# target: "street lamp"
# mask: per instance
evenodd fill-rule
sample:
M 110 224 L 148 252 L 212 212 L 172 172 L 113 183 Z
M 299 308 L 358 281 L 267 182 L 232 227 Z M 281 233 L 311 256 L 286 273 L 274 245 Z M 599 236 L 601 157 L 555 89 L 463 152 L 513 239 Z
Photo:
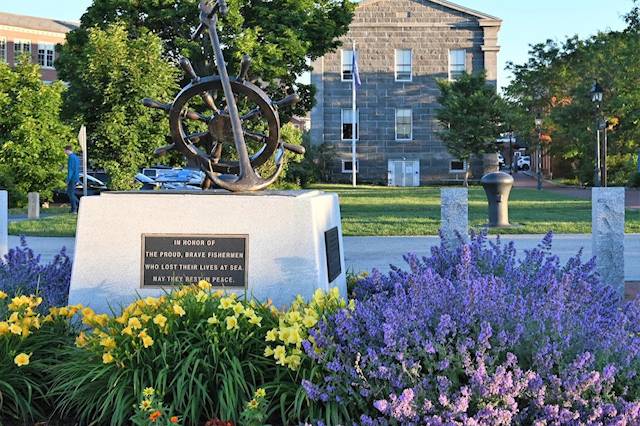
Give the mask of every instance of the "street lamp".
M 601 104 L 603 100 L 603 90 L 597 80 L 595 80 L 590 92 L 592 101 L 596 108 L 596 128 L 597 140 L 595 154 L 594 186 L 598 187 L 601 186 L 601 166 L 600 143 L 600 114 Z
M 538 136 L 538 140 L 536 153 L 537 173 L 537 190 L 542 190 L 542 183 L 541 160 L 541 134 L 543 121 L 539 112 L 535 119 L 535 125 Z

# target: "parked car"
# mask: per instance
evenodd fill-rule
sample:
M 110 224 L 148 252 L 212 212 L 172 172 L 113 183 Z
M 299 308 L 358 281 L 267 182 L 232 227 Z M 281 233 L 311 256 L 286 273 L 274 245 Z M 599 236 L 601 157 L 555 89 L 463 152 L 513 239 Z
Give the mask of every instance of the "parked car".
M 87 195 L 99 195 L 102 191 L 106 191 L 108 189 L 105 183 L 98 179 L 88 174 L 87 179 Z M 53 196 L 53 201 L 56 203 L 65 203 L 69 202 L 69 199 L 65 189 L 59 189 L 54 191 Z M 80 197 L 84 195 L 83 186 L 83 181 L 84 177 L 83 173 L 80 173 L 80 180 L 76 186 L 75 192 L 77 197 Z
M 136 175 L 136 180 L 142 184 L 142 190 L 151 190 L 155 189 L 170 190 L 200 190 L 205 176 L 204 172 L 193 169 L 173 168 L 165 166 L 155 166 L 150 168 L 146 168 Z
M 517 163 L 517 169 L 526 171 L 530 170 L 531 166 L 531 161 L 530 156 L 522 156 L 518 158 Z

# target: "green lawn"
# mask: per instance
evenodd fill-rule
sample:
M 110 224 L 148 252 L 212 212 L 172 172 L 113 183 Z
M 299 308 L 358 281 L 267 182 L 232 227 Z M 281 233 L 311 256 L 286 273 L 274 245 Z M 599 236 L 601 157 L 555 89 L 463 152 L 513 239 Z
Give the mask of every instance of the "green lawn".
M 69 212 L 69 206 L 59 207 L 58 205 L 53 207 L 45 208 L 41 208 L 40 211 L 41 215 L 50 215 L 61 214 Z M 22 207 L 20 208 L 9 208 L 9 215 L 13 216 L 14 215 L 27 215 L 27 207 Z
M 316 185 L 312 188 L 339 193 L 340 199 L 344 235 L 351 236 L 436 235 L 440 225 L 440 189 L 435 187 L 401 188 L 363 186 L 354 189 L 347 185 Z M 591 201 L 572 198 L 546 191 L 539 192 L 532 189 L 517 189 L 513 190 L 510 199 L 510 221 L 521 226 L 508 229 L 500 229 L 499 233 L 520 234 L 541 234 L 551 230 L 557 233 L 591 233 Z M 60 214 L 38 220 L 12 222 L 9 227 L 9 233 L 13 235 L 52 236 L 74 236 L 77 216 L 69 214 Z M 469 218 L 472 227 L 480 227 L 487 222 L 487 201 L 482 187 L 470 187 L 469 192 Z M 640 233 L 640 211 L 627 210 L 626 233 Z
M 350 236 L 431 235 L 437 234 L 440 224 L 440 189 L 435 187 L 401 188 L 362 186 L 355 189 L 347 185 L 317 185 L 313 188 L 339 193 L 344 235 Z M 499 229 L 499 233 L 522 234 L 540 234 L 552 230 L 556 233 L 591 233 L 591 201 L 572 198 L 548 192 L 517 188 L 512 191 L 510 199 L 510 222 L 520 224 L 519 228 Z M 487 222 L 487 203 L 484 191 L 481 187 L 469 187 L 469 219 L 472 227 L 480 227 Z M 626 233 L 640 233 L 640 211 L 627 211 Z

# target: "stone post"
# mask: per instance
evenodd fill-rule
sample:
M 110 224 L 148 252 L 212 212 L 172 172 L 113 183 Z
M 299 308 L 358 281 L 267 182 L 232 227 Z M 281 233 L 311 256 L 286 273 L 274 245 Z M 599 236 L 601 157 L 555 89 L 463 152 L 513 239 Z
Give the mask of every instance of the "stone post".
M 0 257 L 3 257 L 8 251 L 8 192 L 5 190 L 0 190 Z
M 625 188 L 614 188 L 592 187 L 592 255 L 596 257 L 597 268 L 603 283 L 609 285 L 618 290 L 620 295 L 624 294 L 625 281 L 624 276 L 624 242 L 625 220 Z
M 35 192 L 29 192 L 28 195 L 28 219 L 39 219 L 40 215 L 40 204 L 39 193 Z
M 441 230 L 444 240 L 451 246 L 456 246 L 459 242 L 456 232 L 460 234 L 464 241 L 468 241 L 468 188 L 441 188 Z

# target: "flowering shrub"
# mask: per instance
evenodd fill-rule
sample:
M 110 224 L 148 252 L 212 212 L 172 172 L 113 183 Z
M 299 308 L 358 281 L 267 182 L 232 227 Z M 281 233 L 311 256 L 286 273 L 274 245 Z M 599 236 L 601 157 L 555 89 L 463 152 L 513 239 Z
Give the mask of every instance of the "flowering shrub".
M 41 263 L 41 257 L 35 254 L 27 245 L 26 240 L 22 237 L 20 246 L 9 250 L 8 254 L 0 261 L 0 289 L 9 295 L 20 294 L 36 294 L 42 297 L 42 302 L 38 308 L 45 313 L 49 306 L 63 306 L 67 303 L 71 272 L 72 262 L 66 253 L 65 247 L 54 258 L 49 264 Z
M 48 397 L 47 386 L 50 381 L 48 370 L 57 361 L 54 349 L 72 344 L 74 331 L 69 321 L 75 309 L 67 310 L 67 315 L 59 315 L 56 311 L 44 317 L 38 311 L 43 299 L 39 297 L 18 296 L 11 298 L 0 290 L 0 425 L 6 417 L 24 423 L 45 419 L 52 410 L 53 403 Z
M 181 423 L 179 417 L 172 414 L 165 409 L 162 400 L 162 396 L 157 394 L 157 392 L 152 387 L 147 387 L 142 392 L 142 398 L 136 409 L 134 416 L 131 419 L 132 423 L 137 426 L 148 426 L 152 425 L 161 426 L 167 426 L 178 425 Z
M 527 252 L 519 261 L 513 245 L 488 244 L 483 234 L 455 250 L 442 246 L 433 248 L 430 257 L 406 256 L 409 270 L 394 269 L 387 276 L 376 272 L 355 286 L 356 302 L 354 310 L 343 309 L 319 324 L 310 334 L 316 347 L 305 345 L 305 351 L 324 369 L 302 383 L 309 397 L 328 406 L 348 406 L 348 410 L 331 410 L 332 424 L 357 422 L 366 425 L 399 424 L 407 425 L 434 424 L 506 425 L 511 424 L 639 424 L 640 417 L 640 305 L 636 302 L 623 305 L 614 291 L 599 281 L 593 261 L 582 263 L 579 254 L 564 266 L 550 253 L 551 235 L 547 236 L 538 248 Z
M 77 336 L 76 347 L 64 350 L 65 362 L 56 366 L 52 394 L 57 397 L 57 408 L 62 415 L 75 415 L 80 422 L 118 425 L 125 424 L 134 414 L 134 407 L 140 410 L 136 396 L 150 386 L 163 396 L 164 408 L 145 413 L 147 417 L 157 411 L 176 414 L 188 424 L 202 424 L 207 419 L 217 418 L 237 424 L 241 416 L 264 414 L 271 424 L 295 424 L 308 416 L 308 401 L 299 385 L 303 371 L 298 370 L 302 353 L 293 352 L 299 339 L 292 340 L 278 334 L 292 345 L 284 358 L 268 356 L 267 334 L 285 327 L 297 327 L 302 338 L 304 331 L 291 315 L 287 316 L 272 306 L 238 298 L 234 295 L 224 296 L 222 291 L 213 292 L 209 283 L 202 281 L 196 286 L 184 287 L 160 297 L 140 299 L 125 308 L 119 316 L 97 314 L 88 308 L 82 309 L 82 322 L 88 328 Z M 259 388 L 278 397 L 267 400 L 263 395 L 256 397 L 252 390 Z M 290 312 L 305 312 L 306 306 L 299 301 Z M 333 296 L 319 293 L 318 297 L 334 301 Z M 259 405 L 249 407 L 253 400 Z

